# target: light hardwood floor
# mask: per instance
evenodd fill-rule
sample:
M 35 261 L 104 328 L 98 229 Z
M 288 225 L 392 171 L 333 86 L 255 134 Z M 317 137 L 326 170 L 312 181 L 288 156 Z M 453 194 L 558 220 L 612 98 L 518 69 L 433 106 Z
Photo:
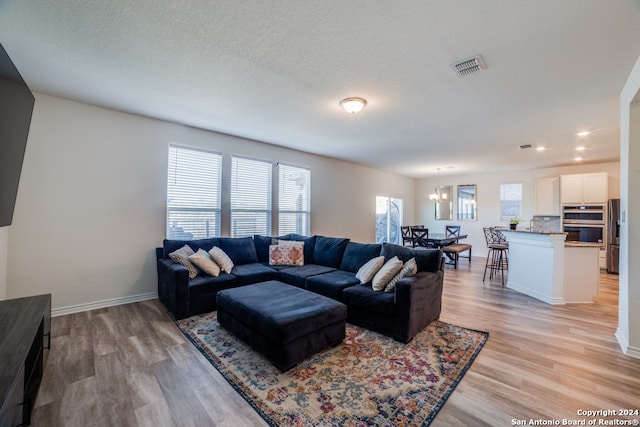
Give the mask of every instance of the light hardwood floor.
M 472 366 L 433 422 L 431 426 L 507 426 L 520 419 L 580 419 L 577 410 L 640 408 L 640 361 L 623 355 L 614 337 L 617 321 L 617 276 L 601 274 L 600 294 L 595 304 L 551 306 L 501 286 L 498 281 L 482 282 L 484 258 L 473 258 L 470 266 L 465 258 L 456 271 L 447 265 L 441 320 L 466 327 L 490 332 L 489 340 Z M 254 426 L 267 425 L 260 417 L 181 334 L 157 300 L 148 301 L 58 317 L 52 320 L 52 347 L 32 420 L 34 426 Z

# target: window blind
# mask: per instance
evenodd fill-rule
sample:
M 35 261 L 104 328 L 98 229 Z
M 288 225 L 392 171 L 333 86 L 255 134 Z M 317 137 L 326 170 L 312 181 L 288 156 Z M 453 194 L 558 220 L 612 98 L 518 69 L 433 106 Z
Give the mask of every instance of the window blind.
M 294 233 L 305 235 L 309 235 L 310 229 L 310 170 L 305 168 L 298 167 L 290 165 L 280 164 L 278 176 L 279 176 L 278 189 L 279 199 L 278 222 L 278 231 L 280 235 Z
M 501 220 L 507 220 L 521 215 L 522 189 L 522 183 L 509 183 L 507 184 L 500 184 L 500 191 L 501 215 Z
M 231 185 L 231 237 L 238 237 L 250 236 L 254 234 L 271 235 L 271 207 L 272 167 L 271 162 L 232 156 Z
M 186 240 L 220 236 L 221 154 L 207 151 L 180 147 L 170 145 L 168 164 L 166 233 L 167 239 L 177 239 Z

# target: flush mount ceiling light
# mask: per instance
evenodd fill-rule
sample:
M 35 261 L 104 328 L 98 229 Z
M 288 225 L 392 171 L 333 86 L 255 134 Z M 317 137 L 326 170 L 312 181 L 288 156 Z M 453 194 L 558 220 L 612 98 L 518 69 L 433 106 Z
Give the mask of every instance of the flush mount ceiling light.
M 587 148 L 583 146 L 578 146 L 574 149 L 577 151 L 583 151 Z
M 576 135 L 581 137 L 589 135 L 591 133 L 588 131 L 582 131 L 577 133 L 576 134 Z
M 357 97 L 351 97 L 343 99 L 340 103 L 341 107 L 347 112 L 353 114 L 360 112 L 367 104 L 367 102 L 365 99 Z

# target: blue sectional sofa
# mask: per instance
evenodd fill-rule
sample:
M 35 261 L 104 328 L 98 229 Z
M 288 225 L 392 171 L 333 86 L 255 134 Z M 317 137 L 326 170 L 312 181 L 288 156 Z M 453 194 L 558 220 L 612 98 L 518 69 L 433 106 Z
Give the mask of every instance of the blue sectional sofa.
M 268 281 L 276 280 L 329 297 L 347 305 L 347 322 L 382 333 L 404 343 L 408 342 L 422 329 L 440 316 L 444 271 L 444 262 L 441 250 L 429 249 L 412 249 L 392 244 L 367 244 L 352 242 L 348 239 L 320 236 L 305 236 L 290 234 L 275 239 L 300 241 L 304 242 L 304 266 L 269 266 L 269 248 L 274 238 L 260 235 L 243 238 L 214 238 L 187 241 L 165 240 L 162 247 L 156 249 L 159 299 L 177 319 L 216 310 L 216 295 L 220 290 Z M 385 256 L 385 261 L 396 256 L 404 262 L 416 257 L 418 271 L 415 275 L 401 279 L 392 292 L 373 291 L 371 284 L 361 284 L 355 274 L 368 260 L 381 255 Z M 170 259 L 168 255 L 186 244 L 196 251 L 201 248 L 208 252 L 214 245 L 220 247 L 235 264 L 230 274 L 222 272 L 216 277 L 201 274 L 190 280 L 186 268 Z

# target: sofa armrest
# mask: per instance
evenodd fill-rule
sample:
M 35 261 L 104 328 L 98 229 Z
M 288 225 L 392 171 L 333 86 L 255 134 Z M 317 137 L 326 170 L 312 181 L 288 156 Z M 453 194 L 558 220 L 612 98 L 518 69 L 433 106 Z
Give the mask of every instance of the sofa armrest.
M 173 313 L 176 319 L 180 319 L 188 316 L 189 310 L 189 295 L 190 291 L 189 284 L 189 275 L 188 271 L 185 267 L 166 258 L 159 258 L 157 261 L 158 283 L 158 293 L 160 301 L 164 304 L 167 309 Z
M 396 329 L 394 338 L 406 343 L 431 322 L 439 318 L 441 311 L 443 284 L 444 272 L 440 270 L 434 272 L 418 272 L 413 276 L 401 279 L 396 285 L 395 289 Z

